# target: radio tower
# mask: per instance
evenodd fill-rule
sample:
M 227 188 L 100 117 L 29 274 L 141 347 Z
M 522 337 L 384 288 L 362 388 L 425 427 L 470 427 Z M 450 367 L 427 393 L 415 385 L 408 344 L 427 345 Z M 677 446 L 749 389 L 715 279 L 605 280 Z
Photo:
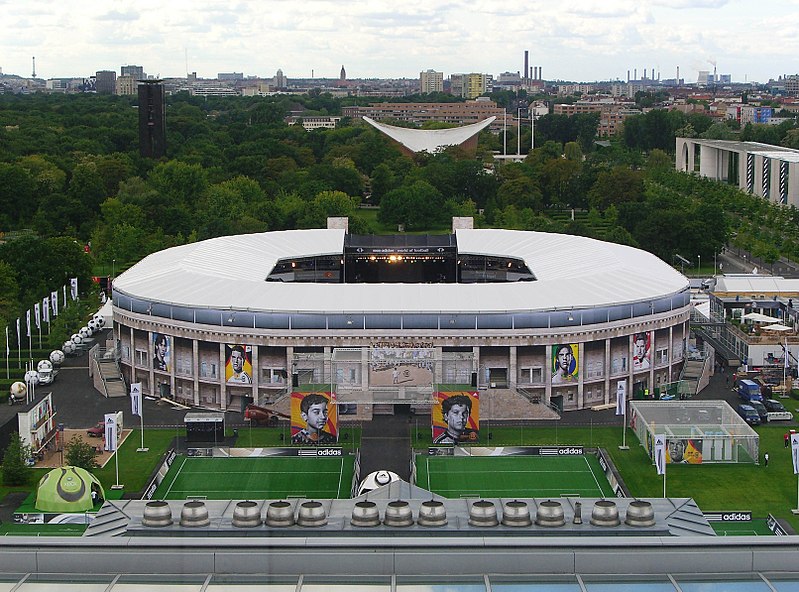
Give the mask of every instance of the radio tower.
M 35 56 L 33 56 L 32 59 L 32 78 L 36 78 L 35 63 Z

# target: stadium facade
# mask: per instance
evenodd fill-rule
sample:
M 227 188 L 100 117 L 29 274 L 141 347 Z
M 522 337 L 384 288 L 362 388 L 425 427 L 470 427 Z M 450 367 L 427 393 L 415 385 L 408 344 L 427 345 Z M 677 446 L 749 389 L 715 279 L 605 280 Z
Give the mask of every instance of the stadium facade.
M 173 248 L 150 255 L 113 282 L 114 335 L 125 380 L 142 384 L 143 393 L 167 396 L 187 405 L 236 410 L 249 402 L 270 403 L 299 383 L 330 385 L 342 402 L 429 405 L 432 384 L 468 384 L 484 389 L 516 389 L 567 411 L 614 403 L 620 382 L 631 392 L 653 391 L 679 379 L 687 349 L 691 305 L 688 279 L 654 256 L 641 250 L 582 237 L 545 233 L 471 228 L 471 218 L 453 220 L 453 234 L 436 236 L 360 236 L 348 234 L 345 219 L 331 219 L 327 229 L 299 230 L 222 237 Z M 396 366 L 418 365 L 420 356 L 428 366 L 429 379 L 397 380 Z

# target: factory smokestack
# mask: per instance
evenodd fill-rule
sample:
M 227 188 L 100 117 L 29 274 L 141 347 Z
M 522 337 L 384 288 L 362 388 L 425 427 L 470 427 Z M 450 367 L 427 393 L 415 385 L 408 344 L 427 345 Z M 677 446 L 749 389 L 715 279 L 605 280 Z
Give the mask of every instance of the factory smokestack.
M 524 78 L 527 79 L 529 78 L 529 65 L 528 56 L 529 58 L 528 50 L 524 50 Z

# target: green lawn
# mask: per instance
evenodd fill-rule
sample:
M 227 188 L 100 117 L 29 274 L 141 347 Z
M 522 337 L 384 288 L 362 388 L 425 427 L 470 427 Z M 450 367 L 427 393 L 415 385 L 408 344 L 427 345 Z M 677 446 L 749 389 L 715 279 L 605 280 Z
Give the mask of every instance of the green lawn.
M 314 498 L 350 498 L 355 457 L 348 455 L 338 458 L 260 457 L 177 457 L 165 478 L 154 494 L 154 499 L 186 499 L 192 496 L 203 496 L 209 499 L 269 499 L 302 496 Z
M 613 496 L 612 490 L 596 458 L 591 455 L 567 457 L 517 456 L 461 456 L 455 457 L 418 455 L 416 459 L 417 475 L 417 485 L 447 498 L 472 497 L 560 497 L 564 496 L 597 497 Z M 502 479 L 496 478 L 501 473 Z

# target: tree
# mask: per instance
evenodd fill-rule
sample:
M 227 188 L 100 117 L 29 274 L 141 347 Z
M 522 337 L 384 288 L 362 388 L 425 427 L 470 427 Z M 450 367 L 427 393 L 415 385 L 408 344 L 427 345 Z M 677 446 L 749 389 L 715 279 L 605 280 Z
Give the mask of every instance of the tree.
M 83 440 L 80 436 L 75 434 L 66 445 L 64 451 L 66 463 L 69 465 L 83 468 L 87 470 L 92 470 L 98 466 L 96 460 L 97 453 L 95 447 Z
M 19 289 L 16 278 L 16 274 L 12 266 L 3 261 L 0 261 L 0 323 L 7 325 L 16 314 L 20 307 L 18 299 Z
M 9 445 L 4 453 L 2 471 L 4 484 L 10 486 L 26 485 L 30 480 L 31 470 L 27 463 L 28 459 L 32 457 L 30 447 L 25 445 L 17 432 L 13 432 Z
M 438 190 L 430 184 L 424 181 L 417 181 L 409 186 L 405 186 L 392 190 L 383 198 L 378 215 L 378 219 L 381 223 L 396 225 L 403 224 L 407 230 L 425 229 L 434 227 L 439 223 L 444 212 L 444 200 Z

